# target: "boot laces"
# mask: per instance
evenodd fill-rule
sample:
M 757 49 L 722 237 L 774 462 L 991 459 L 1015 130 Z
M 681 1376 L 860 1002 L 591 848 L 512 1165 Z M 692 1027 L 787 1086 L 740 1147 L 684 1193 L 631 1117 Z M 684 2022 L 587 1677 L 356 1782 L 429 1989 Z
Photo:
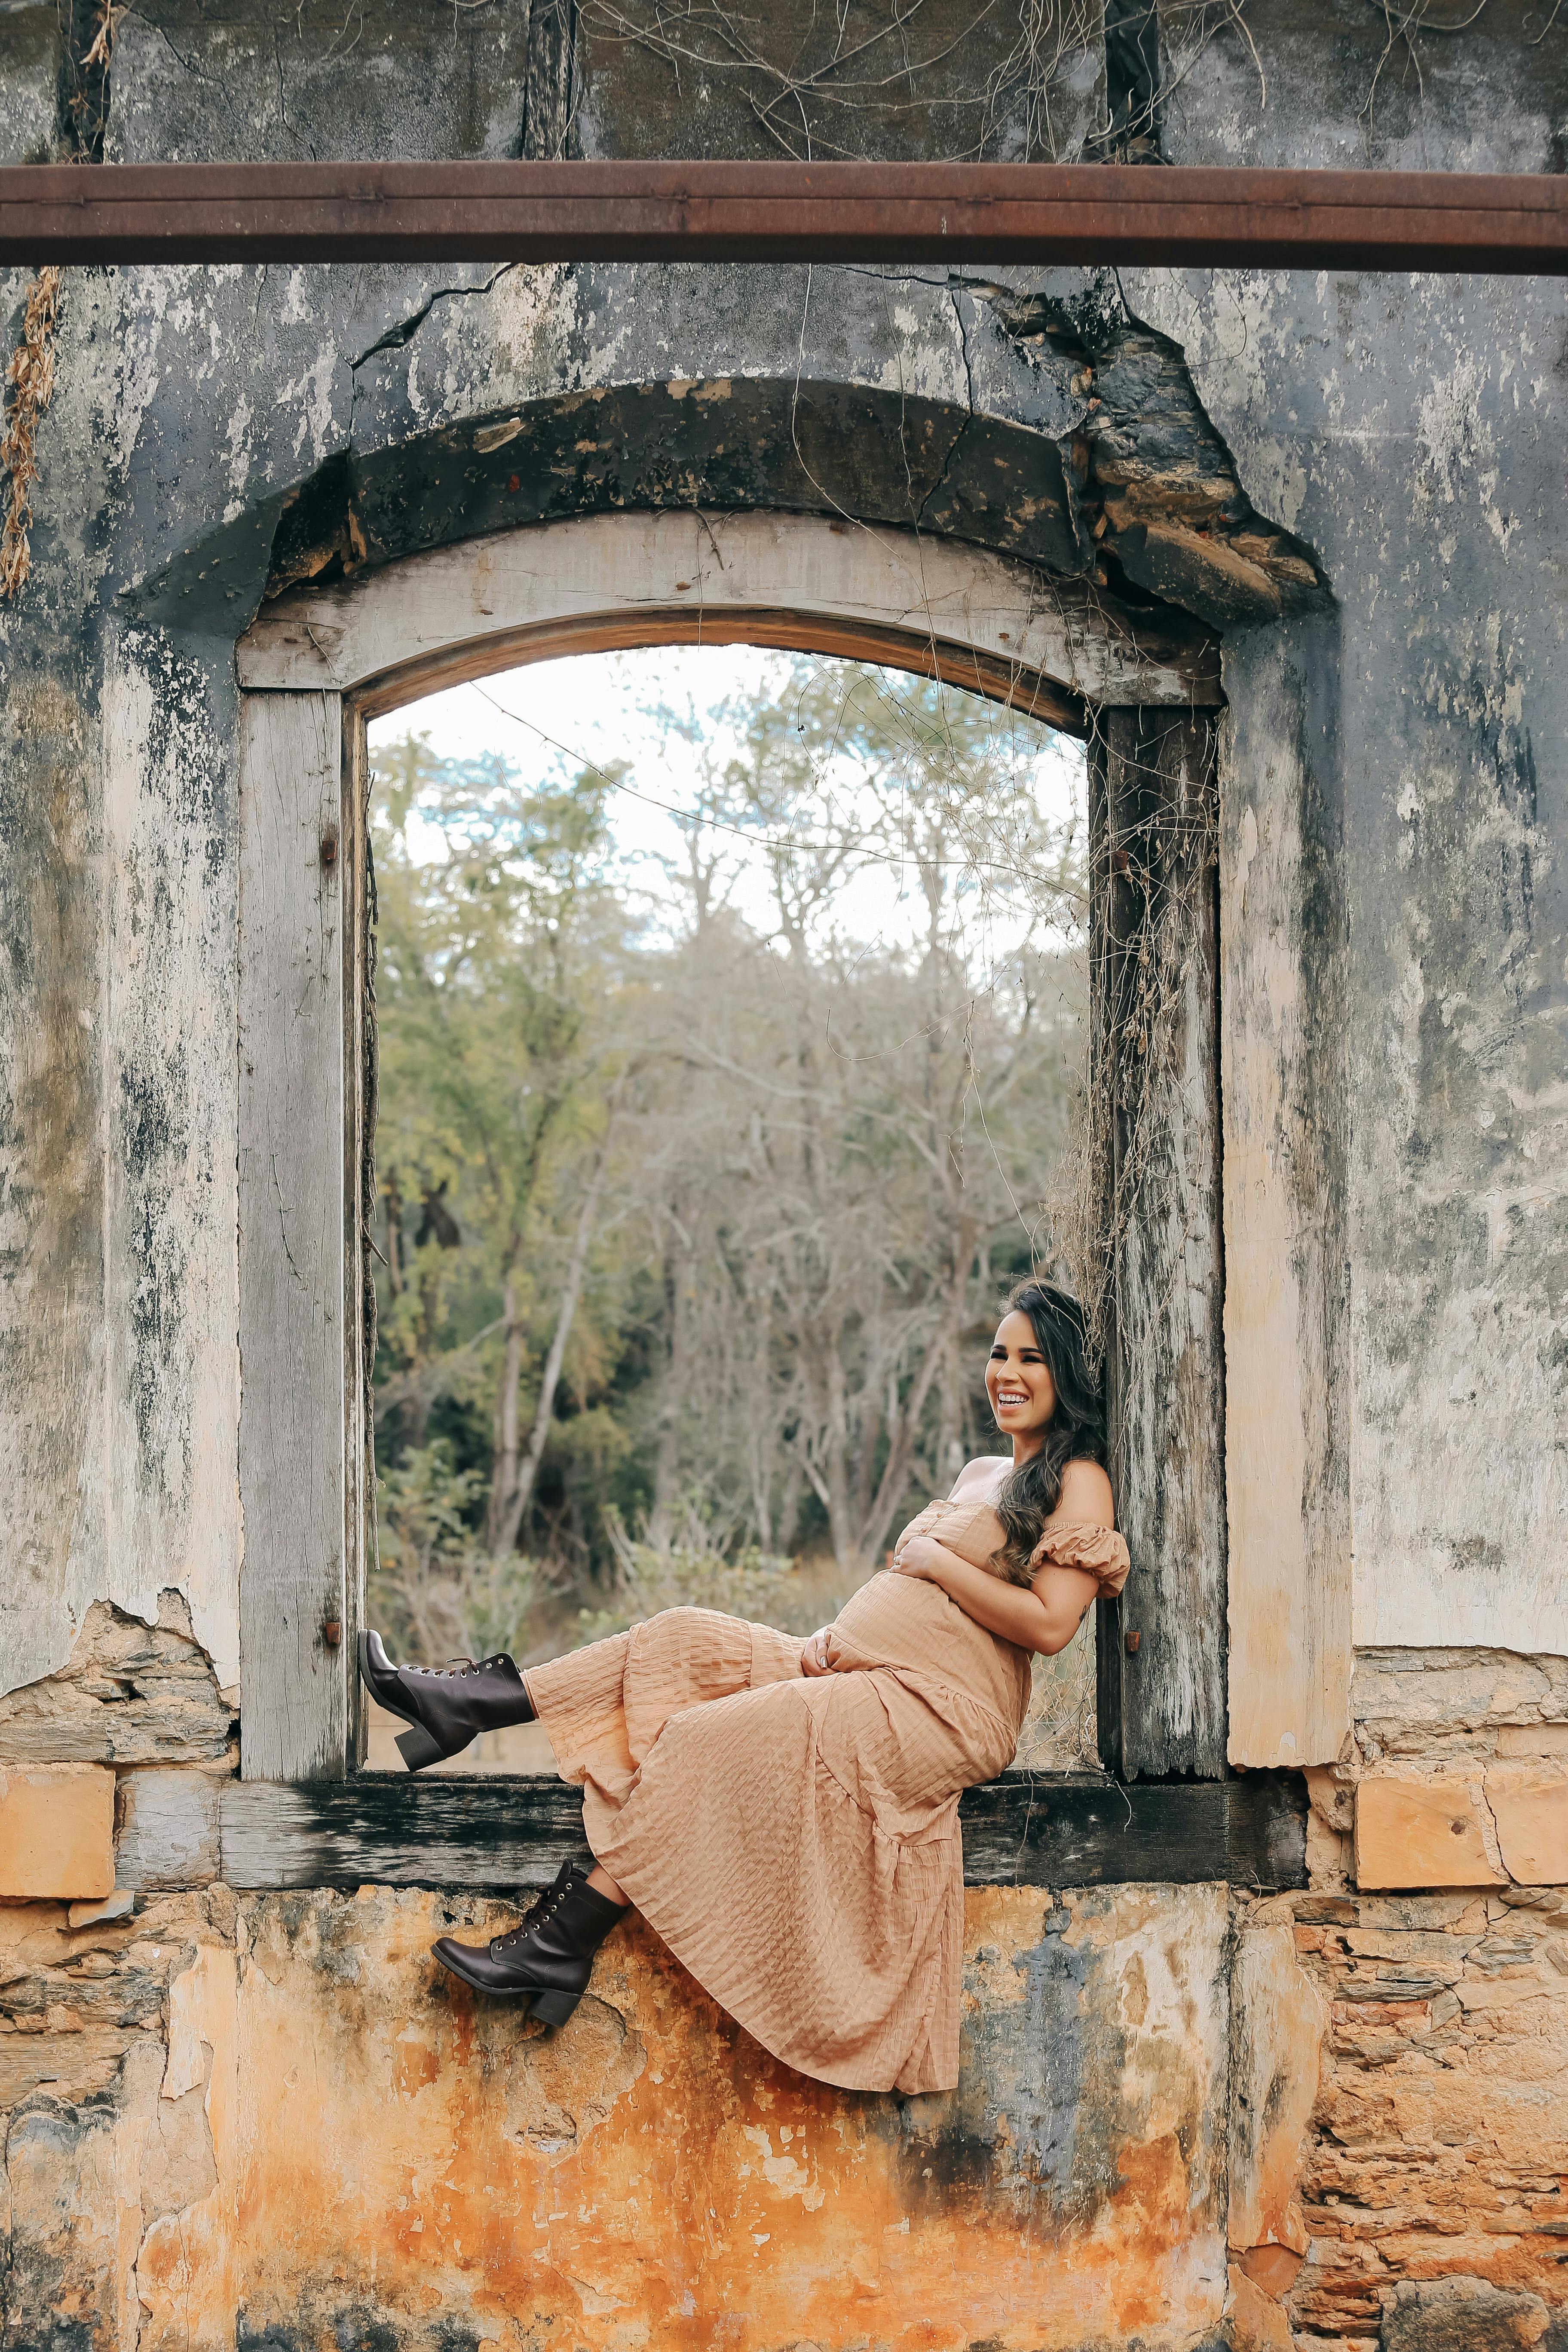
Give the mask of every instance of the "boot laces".
M 471 1674 L 481 1674 L 506 1663 L 506 1654 L 498 1654 L 493 1657 L 476 1662 L 470 1658 L 452 1661 L 442 1668 L 422 1667 L 405 1667 L 403 1671 L 428 1678 L 466 1678 Z
M 545 1923 L 567 1895 L 574 1891 L 571 1883 L 563 1886 L 553 1887 L 540 1895 L 513 1929 L 491 1940 L 491 1957 L 498 1957 L 521 1942 L 536 1928 Z

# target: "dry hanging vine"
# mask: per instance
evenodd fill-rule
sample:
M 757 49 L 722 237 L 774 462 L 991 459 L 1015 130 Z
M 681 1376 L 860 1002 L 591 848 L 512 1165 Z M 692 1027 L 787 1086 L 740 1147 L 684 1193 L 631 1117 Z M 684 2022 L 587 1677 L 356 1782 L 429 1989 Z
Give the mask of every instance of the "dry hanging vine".
M 938 96 L 920 88 L 921 78 L 966 57 L 989 18 L 1002 30 L 996 0 L 984 0 L 960 29 L 940 23 L 924 37 L 925 0 L 918 0 L 869 30 L 851 30 L 847 5 L 837 6 L 827 52 L 809 65 L 797 49 L 784 64 L 769 56 L 753 37 L 760 20 L 731 9 L 724 0 L 581 0 L 577 18 L 584 33 L 641 49 L 669 66 L 679 89 L 683 72 L 739 84 L 757 129 L 784 153 L 801 159 L 866 158 L 869 133 L 908 121 L 928 130 L 934 113 L 954 126 L 942 146 L 952 161 L 977 160 L 994 148 L 1007 112 L 1022 107 L 1025 156 L 1063 160 L 1052 104 L 1075 60 L 1090 52 L 1099 36 L 1099 12 L 1090 0 L 1023 0 L 1016 29 L 990 69 Z
M 31 568 L 32 488 L 38 478 L 35 442 L 37 421 L 52 400 L 55 380 L 55 350 L 62 287 L 62 269 L 53 266 L 43 268 L 28 290 L 21 337 L 6 370 L 7 410 L 4 433 L 0 437 L 0 469 L 9 480 L 4 520 L 0 528 L 0 595 L 10 601 L 18 596 Z
M 1104 1361 L 1117 1267 L 1134 1229 L 1160 1224 L 1176 1202 L 1181 1181 L 1170 1129 L 1183 1083 L 1180 1065 L 1195 990 L 1212 986 L 1211 890 L 1204 881 L 1218 861 L 1217 792 L 1212 764 L 1195 743 L 1196 760 L 1179 759 L 1173 775 L 1157 740 L 1162 727 L 1189 731 L 1187 716 L 1151 709 L 1142 713 L 1139 748 L 1097 742 L 1091 749 L 1091 775 L 1099 769 L 1097 819 L 1091 823 L 1089 889 L 1092 1033 L 1079 1118 L 1058 1199 L 1047 1207 L 1055 1244 L 1083 1306 L 1092 1361 Z

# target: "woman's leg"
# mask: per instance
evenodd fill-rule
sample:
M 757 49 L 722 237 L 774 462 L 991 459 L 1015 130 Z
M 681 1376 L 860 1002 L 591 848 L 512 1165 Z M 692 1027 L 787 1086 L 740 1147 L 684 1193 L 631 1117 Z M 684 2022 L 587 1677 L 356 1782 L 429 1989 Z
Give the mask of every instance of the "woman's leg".
M 528 1672 L 528 1692 L 538 1719 L 548 1733 L 562 1777 L 583 1787 L 584 1831 L 596 1856 L 637 1783 L 644 1761 L 670 1717 L 761 1685 L 799 1677 L 801 1641 L 714 1612 L 679 1608 Z M 588 1985 L 595 1952 L 631 1903 L 621 1886 L 598 1862 L 586 1876 L 564 1865 L 553 1887 L 510 1933 L 476 1948 L 442 1937 L 434 1949 L 443 1965 L 477 1990 L 527 2000 L 532 2014 L 550 2023 L 563 2023 Z
M 598 1850 L 668 1719 L 688 1709 L 762 1685 L 799 1677 L 801 1640 L 717 1612 L 686 1606 L 664 1612 L 622 1633 L 528 1670 L 527 1688 L 538 1719 L 547 1734 L 562 1777 L 584 1788 L 584 1825 L 591 1848 Z

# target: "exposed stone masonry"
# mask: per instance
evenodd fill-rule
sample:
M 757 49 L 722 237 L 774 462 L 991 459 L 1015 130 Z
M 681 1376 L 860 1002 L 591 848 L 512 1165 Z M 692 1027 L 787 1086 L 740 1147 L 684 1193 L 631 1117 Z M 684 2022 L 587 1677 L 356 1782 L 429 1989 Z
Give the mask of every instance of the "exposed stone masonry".
M 1477 1650 L 1373 1650 L 1358 1655 L 1352 1690 L 1353 1725 L 1337 1765 L 1310 1769 L 1309 1865 L 1314 1883 L 1329 1888 L 1568 1884 L 1568 1659 Z
M 68 1662 L 58 1674 L 0 1697 L 0 1764 L 52 1761 L 130 1765 L 184 1762 L 238 1765 L 237 1713 L 219 1690 L 210 1660 L 192 1633 L 188 1607 L 177 1591 L 161 1595 L 158 1622 L 151 1626 L 105 1601 L 89 1609 Z
M 1312 2116 L 1300 2193 L 1311 2246 L 1287 2305 L 1299 2342 L 1331 2352 L 1504 2352 L 1504 2347 L 1568 2344 L 1563 2274 L 1568 2231 L 1568 1890 L 1505 1889 L 1499 1893 L 1400 1897 L 1299 1895 L 1266 1908 L 1289 1919 L 1300 1961 L 1330 2007 L 1321 2088 Z

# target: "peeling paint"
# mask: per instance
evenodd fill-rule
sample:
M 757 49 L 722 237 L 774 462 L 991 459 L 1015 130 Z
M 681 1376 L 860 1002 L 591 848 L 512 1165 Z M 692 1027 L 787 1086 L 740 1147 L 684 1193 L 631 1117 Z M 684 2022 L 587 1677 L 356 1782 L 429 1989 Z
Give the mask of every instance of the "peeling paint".
M 565 2313 L 580 2347 L 709 2346 L 718 2321 L 740 2352 L 787 2344 L 1077 2352 L 1125 2344 L 1186 2348 L 1216 2325 L 1225 2294 L 1223 2096 L 1228 1895 L 1197 1886 L 1048 1897 L 1031 1890 L 972 1890 L 966 1908 L 963 2088 L 951 2096 L 903 2099 L 833 2092 L 780 2067 L 713 2008 L 645 1929 L 618 1932 L 571 2025 L 552 2036 L 500 2004 L 477 2004 L 429 1961 L 428 1943 L 455 1919 L 483 1928 L 488 1906 L 380 1892 L 241 1899 L 230 1945 L 181 1897 L 151 1916 L 190 1940 L 181 1950 L 109 1928 L 80 1941 L 167 1971 L 167 2038 L 133 2038 L 111 2099 L 98 2107 L 58 2097 L 20 2112 L 10 2129 L 16 2221 L 11 2326 L 43 2305 L 111 2309 L 132 2263 L 145 2347 L 215 2347 L 238 2340 L 277 2346 L 547 2342 Z M 120 2211 L 113 2258 L 96 2225 L 109 2177 Z M 47 2211 L 79 2212 L 76 2272 Z

